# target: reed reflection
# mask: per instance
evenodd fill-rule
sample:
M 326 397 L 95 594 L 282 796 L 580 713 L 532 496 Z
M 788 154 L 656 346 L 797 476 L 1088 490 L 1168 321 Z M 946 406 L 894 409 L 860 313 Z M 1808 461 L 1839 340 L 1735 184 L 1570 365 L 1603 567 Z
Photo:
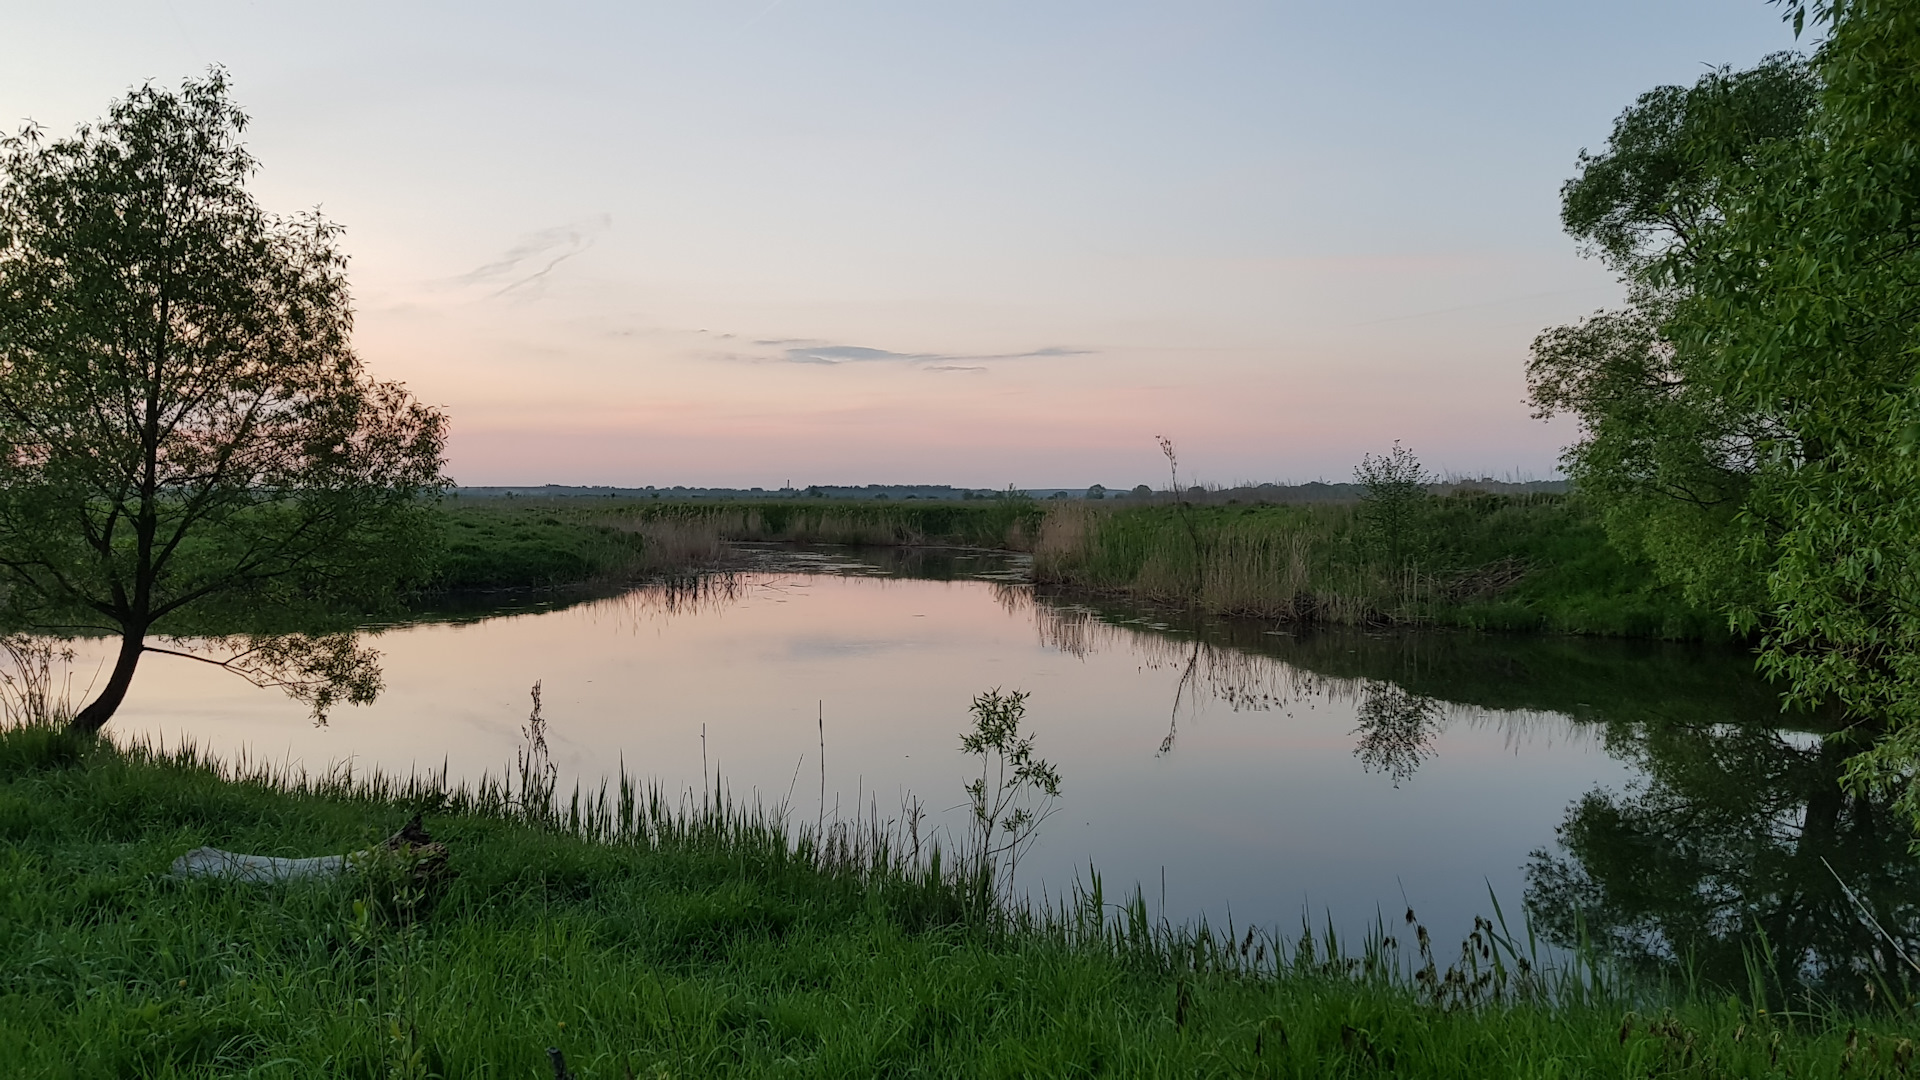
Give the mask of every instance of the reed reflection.
M 1455 703 L 1412 691 L 1390 679 L 1321 674 L 1239 641 L 1222 643 L 1214 635 L 1221 627 L 1203 622 L 1177 625 L 1137 614 L 1117 616 L 1090 606 L 1035 600 L 1025 591 L 1009 595 L 1008 603 L 1026 602 L 1032 609 L 1038 635 L 1047 646 L 1080 657 L 1102 650 L 1127 651 L 1149 669 L 1179 671 L 1169 713 L 1169 726 L 1155 753 L 1162 757 L 1176 748 L 1183 713 L 1189 716 L 1206 701 L 1220 702 L 1234 712 L 1271 711 L 1290 717 L 1295 709 L 1326 700 L 1354 705 L 1359 721 L 1353 753 L 1365 771 L 1387 773 L 1397 785 L 1413 778 L 1420 765 L 1437 754 L 1436 744 L 1449 723 L 1502 724 L 1515 736 L 1525 727 L 1566 727 L 1565 719 L 1527 711 L 1494 715 L 1469 703 Z

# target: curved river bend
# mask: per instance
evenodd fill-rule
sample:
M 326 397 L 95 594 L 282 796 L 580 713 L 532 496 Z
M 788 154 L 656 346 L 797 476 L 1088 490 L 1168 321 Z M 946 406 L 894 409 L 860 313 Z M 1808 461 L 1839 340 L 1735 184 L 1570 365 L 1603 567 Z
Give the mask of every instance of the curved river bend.
M 376 704 L 313 727 L 298 704 L 195 662 L 155 655 L 145 661 L 115 730 L 304 768 L 501 774 L 521 746 L 531 683 L 542 682 L 549 743 L 564 789 L 624 769 L 673 790 L 702 790 L 704 762 L 738 798 L 786 805 L 794 819 L 897 815 L 910 797 L 927 807 L 930 826 L 959 829 L 970 764 L 957 748 L 973 695 L 992 688 L 1028 691 L 1027 726 L 1065 781 L 1059 808 L 1020 867 L 1021 888 L 1054 897 L 1097 868 L 1112 900 L 1139 884 L 1156 914 L 1297 929 L 1303 916 L 1354 935 L 1412 905 L 1441 941 L 1458 940 L 1497 895 L 1511 916 L 1524 900 L 1547 932 L 1584 918 L 1597 937 L 1629 955 L 1733 948 L 1739 926 L 1768 925 L 1811 975 L 1845 966 L 1860 942 L 1840 894 L 1814 875 L 1825 855 L 1897 926 L 1913 927 L 1920 874 L 1881 808 L 1827 790 L 1844 759 L 1809 717 L 1783 716 L 1746 658 L 1727 650 L 1574 639 L 1458 634 L 1288 633 L 1034 594 L 1016 560 L 971 553 L 766 553 L 763 567 L 692 591 L 645 588 L 573 603 L 441 615 L 379 632 L 388 687 Z M 83 643 L 79 681 L 96 665 L 98 646 Z

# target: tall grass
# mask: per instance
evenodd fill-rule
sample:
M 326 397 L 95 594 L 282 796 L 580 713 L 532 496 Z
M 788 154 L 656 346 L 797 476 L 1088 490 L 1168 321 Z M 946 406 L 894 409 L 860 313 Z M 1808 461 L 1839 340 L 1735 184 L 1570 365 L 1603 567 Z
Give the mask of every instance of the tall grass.
M 671 522 L 713 530 L 719 538 L 730 541 L 786 542 L 864 546 L 955 545 L 1027 551 L 1042 516 L 1037 504 L 1027 499 L 1009 498 L 963 502 L 784 499 L 767 501 L 685 502 L 642 500 L 611 501 L 599 507 L 583 507 L 574 511 L 598 523 L 644 525 Z
M 1034 551 L 1034 575 L 1038 582 L 1125 593 L 1161 603 L 1193 604 L 1214 613 L 1294 621 L 1344 624 L 1419 621 L 1438 596 L 1434 580 L 1414 567 L 1396 567 L 1365 556 L 1356 543 L 1355 508 L 1347 503 L 1268 507 L 1255 515 L 1209 508 L 1166 506 L 1109 510 L 1081 503 L 1049 508 Z
M 1212 613 L 1311 624 L 1442 624 L 1494 629 L 1533 629 L 1670 638 L 1724 638 L 1727 630 L 1712 613 L 1696 610 L 1653 577 L 1650 568 L 1624 559 L 1576 499 L 1557 495 L 1488 495 L 1471 493 L 1424 500 L 1408 526 L 1402 559 L 1395 561 L 1370 540 L 1357 505 L 1349 503 L 1247 506 L 1058 504 L 1048 507 L 1033 551 L 1036 583 L 1198 608 Z

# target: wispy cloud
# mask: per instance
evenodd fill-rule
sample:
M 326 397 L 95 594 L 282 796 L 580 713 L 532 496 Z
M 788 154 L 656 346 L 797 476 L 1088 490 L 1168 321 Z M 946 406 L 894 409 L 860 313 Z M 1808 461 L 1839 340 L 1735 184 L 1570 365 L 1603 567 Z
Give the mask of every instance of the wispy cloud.
M 796 346 L 785 340 L 771 340 L 757 343 L 770 346 L 787 346 L 781 356 L 787 363 L 830 366 L 865 363 L 893 363 L 919 367 L 929 371 L 962 371 L 985 370 L 979 362 L 1032 359 L 1086 355 L 1090 350 L 1049 347 L 1017 353 L 973 355 L 934 353 L 910 353 L 847 345 L 810 343 Z
M 497 297 L 517 291 L 535 292 L 542 286 L 548 275 L 561 263 L 590 248 L 598 236 L 611 228 L 611 215 L 603 213 L 587 218 L 542 230 L 523 238 L 496 260 L 458 277 L 461 283 L 497 286 L 490 296 Z

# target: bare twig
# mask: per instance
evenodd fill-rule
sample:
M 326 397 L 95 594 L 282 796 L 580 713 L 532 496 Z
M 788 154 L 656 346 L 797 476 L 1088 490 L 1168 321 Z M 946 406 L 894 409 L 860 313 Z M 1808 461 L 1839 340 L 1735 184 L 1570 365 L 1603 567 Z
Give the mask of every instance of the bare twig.
M 1820 862 L 1827 868 L 1855 908 L 1856 912 L 1863 921 L 1884 938 L 1902 960 L 1919 975 L 1920 964 L 1916 964 L 1896 939 L 1883 928 L 1862 900 L 1841 878 L 1823 855 Z

